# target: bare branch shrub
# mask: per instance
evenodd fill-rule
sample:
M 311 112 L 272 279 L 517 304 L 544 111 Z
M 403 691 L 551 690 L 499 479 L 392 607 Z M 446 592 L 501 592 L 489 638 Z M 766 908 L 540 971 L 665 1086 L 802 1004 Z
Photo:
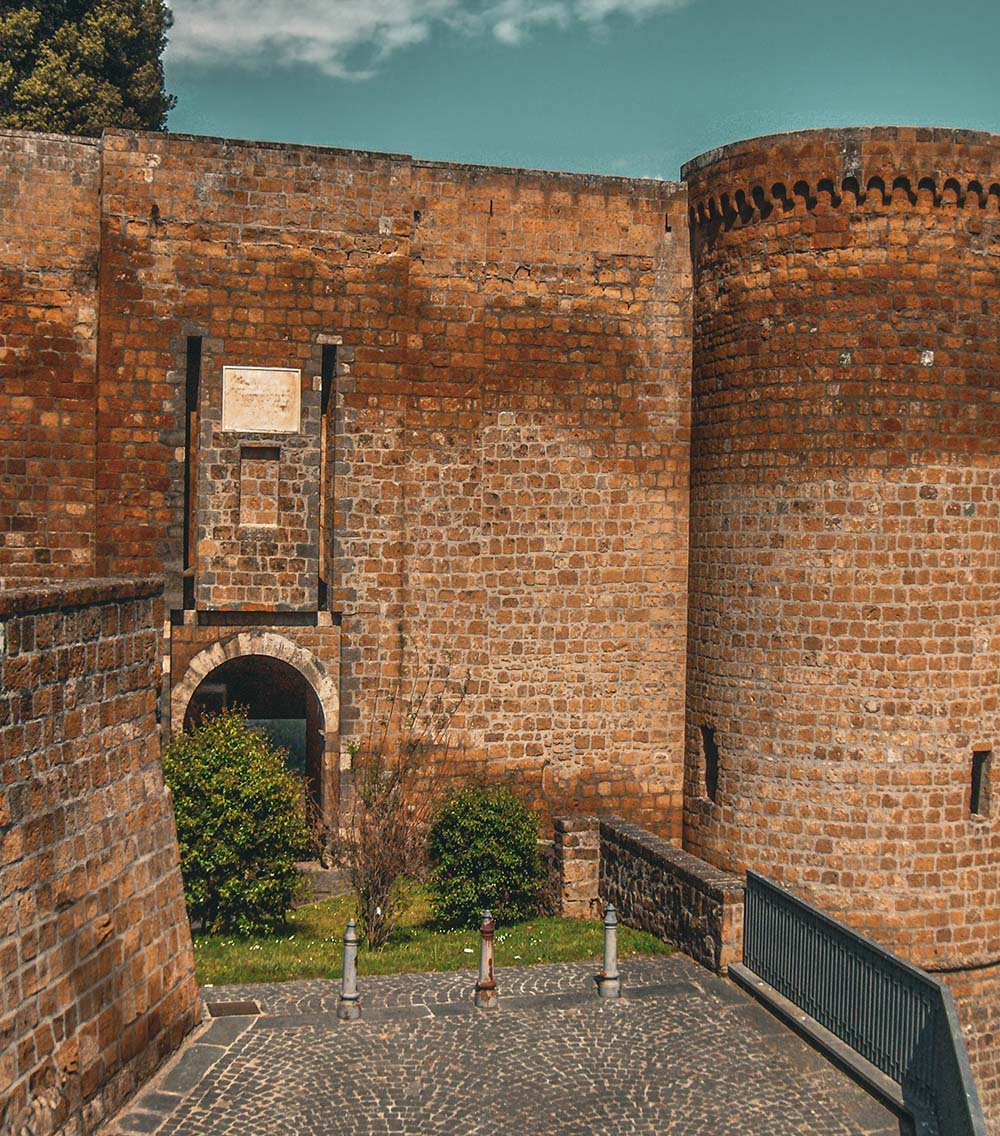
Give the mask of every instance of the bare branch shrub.
M 339 852 L 357 897 L 359 925 L 370 949 L 381 949 L 395 929 L 404 910 L 404 880 L 421 875 L 424 867 L 424 838 L 435 800 L 427 760 L 433 754 L 436 763 L 446 762 L 449 749 L 449 729 L 467 694 L 468 678 L 460 686 L 449 686 L 447 673 L 440 679 L 432 672 L 408 692 L 398 677 L 385 684 L 378 678 L 375 705 L 363 739 L 348 746 L 352 761 L 354 798 L 350 830 Z

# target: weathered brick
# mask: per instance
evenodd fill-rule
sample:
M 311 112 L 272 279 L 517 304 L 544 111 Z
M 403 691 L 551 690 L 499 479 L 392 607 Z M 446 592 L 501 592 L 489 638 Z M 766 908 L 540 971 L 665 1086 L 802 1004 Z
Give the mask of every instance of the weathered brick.
M 879 128 L 789 135 L 730 146 L 688 167 L 695 267 L 690 590 L 684 847 L 727 869 L 760 869 L 922 966 L 943 971 L 988 965 L 980 980 L 997 1006 L 996 961 L 1000 955 L 999 828 L 995 800 L 985 817 L 970 816 L 970 776 L 974 751 L 995 749 L 1000 723 L 997 530 L 1000 526 L 1000 419 L 996 396 L 1000 362 L 1000 261 L 988 252 L 1000 234 L 1000 147 L 996 138 L 962 132 Z M 1000 1116 L 995 1066 L 981 1076 L 995 1123 Z
M 199 1018 L 190 936 L 183 904 L 172 815 L 159 764 L 158 744 L 144 745 L 141 760 L 133 760 L 135 736 L 157 739 L 153 701 L 135 698 L 127 689 L 105 696 L 109 713 L 91 715 L 73 731 L 73 749 L 54 762 L 49 739 L 66 734 L 64 701 L 53 695 L 66 678 L 49 662 L 74 645 L 72 634 L 112 650 L 96 652 L 89 660 L 103 678 L 113 679 L 129 655 L 149 690 L 159 682 L 157 625 L 135 617 L 159 594 L 158 580 L 86 583 L 0 594 L 0 629 L 18 623 L 35 649 L 28 657 L 0 649 L 0 687 L 24 657 L 35 660 L 39 692 L 53 696 L 33 703 L 38 731 L 0 726 L 4 772 L 0 814 L 6 816 L 0 894 L 0 955 L 8 1017 L 0 1023 L 0 1068 L 5 1074 L 5 1120 L 13 1132 L 30 1123 L 32 1132 L 91 1131 L 91 1120 L 121 1102 L 121 1084 L 146 1077 Z M 121 1045 L 122 1014 L 142 990 L 155 989 L 156 997 L 143 996 L 141 1015 L 147 1025 L 142 1046 Z M 81 844 L 99 867 L 92 875 L 82 861 Z M 116 781 L 109 792 L 96 793 L 113 767 Z M 170 941 L 169 977 L 164 942 Z M 84 610 L 94 618 L 75 618 Z
M 1000 143 L 974 132 L 877 128 L 800 134 L 737 144 L 692 163 L 683 184 L 446 165 L 387 155 L 110 131 L 99 144 L 3 133 L 3 298 L 0 571 L 8 578 L 164 571 L 170 621 L 158 646 L 169 672 L 174 727 L 212 669 L 261 646 L 323 690 L 322 798 L 330 823 L 349 796 L 349 750 L 373 721 L 379 684 L 469 681 L 448 757 L 427 756 L 428 784 L 473 772 L 512 779 L 546 813 L 615 811 L 727 869 L 753 864 L 929 968 L 992 968 L 1000 956 L 997 815 L 968 816 L 972 754 L 993 749 L 997 726 L 998 448 Z M 103 702 L 150 714 L 131 625 L 81 602 L 73 614 L 6 619 L 8 679 L 0 704 L 4 740 L 54 776 L 114 723 Z M 301 430 L 287 434 L 222 430 L 222 367 L 229 364 L 301 371 Z M 108 887 L 101 816 L 122 806 L 113 789 L 149 756 L 125 745 L 110 763 L 93 747 L 85 784 L 93 821 L 75 853 L 92 888 Z M 41 855 L 54 829 L 26 824 L 3 856 Z M 200 399 L 186 406 L 188 344 L 201 341 Z M 584 882 L 594 856 L 567 828 L 561 838 Z M 154 816 L 143 842 L 162 839 Z

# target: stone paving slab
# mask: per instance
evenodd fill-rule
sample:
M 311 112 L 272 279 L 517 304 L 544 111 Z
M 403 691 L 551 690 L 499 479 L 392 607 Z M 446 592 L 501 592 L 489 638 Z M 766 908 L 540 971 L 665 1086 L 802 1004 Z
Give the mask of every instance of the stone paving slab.
M 713 976 L 681 956 L 632 960 L 621 964 L 626 996 L 615 1002 L 596 998 L 593 963 L 499 969 L 500 1010 L 476 1012 L 471 1003 L 474 972 L 364 978 L 361 1021 L 341 1024 L 335 1016 L 338 984 L 326 981 L 205 988 L 206 1001 L 256 1001 L 263 1014 L 209 1020 L 179 1055 L 115 1121 L 104 1127 L 103 1136 L 154 1133 L 158 1136 L 465 1136 L 504 1133 L 532 1136 L 586 1136 L 590 1133 L 657 1136 L 898 1136 L 910 1130 L 732 984 Z

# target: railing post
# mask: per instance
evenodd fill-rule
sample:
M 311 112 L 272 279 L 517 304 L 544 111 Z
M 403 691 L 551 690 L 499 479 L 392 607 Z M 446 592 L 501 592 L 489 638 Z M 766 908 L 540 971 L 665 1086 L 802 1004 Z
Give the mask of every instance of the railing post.
M 361 1014 L 360 997 L 357 985 L 357 968 L 358 938 L 355 921 L 352 919 L 347 922 L 344 939 L 342 987 L 338 1002 L 337 1015 L 340 1020 L 349 1021 L 357 1020 Z
M 609 903 L 606 908 L 604 919 L 604 946 L 603 969 L 596 977 L 599 997 L 613 999 L 619 997 L 621 988 L 617 962 L 617 919 L 615 906 Z
M 483 912 L 483 919 L 480 930 L 481 936 L 479 978 L 475 988 L 474 1006 L 483 1009 L 496 1009 L 498 1005 L 497 989 L 494 974 L 494 938 L 495 926 L 490 911 Z

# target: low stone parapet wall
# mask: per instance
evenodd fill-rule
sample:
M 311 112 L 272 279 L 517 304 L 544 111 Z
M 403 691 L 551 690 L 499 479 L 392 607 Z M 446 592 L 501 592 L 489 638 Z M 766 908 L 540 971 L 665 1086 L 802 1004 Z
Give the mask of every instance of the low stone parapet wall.
M 742 947 L 744 882 L 741 878 L 710 865 L 632 823 L 617 817 L 568 817 L 555 821 L 555 860 L 558 871 L 562 915 L 581 918 L 598 913 L 605 902 L 614 903 L 621 919 L 666 940 L 715 973 L 725 973 L 731 963 L 740 961 Z
M 191 941 L 184 905 L 173 814 L 160 765 L 156 706 L 159 675 L 158 630 L 162 620 L 158 579 L 84 582 L 0 593 L 0 961 L 4 998 L 0 1007 L 0 1132 L 82 1136 L 93 1131 L 178 1044 L 200 1015 Z

